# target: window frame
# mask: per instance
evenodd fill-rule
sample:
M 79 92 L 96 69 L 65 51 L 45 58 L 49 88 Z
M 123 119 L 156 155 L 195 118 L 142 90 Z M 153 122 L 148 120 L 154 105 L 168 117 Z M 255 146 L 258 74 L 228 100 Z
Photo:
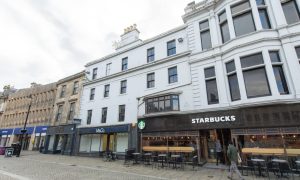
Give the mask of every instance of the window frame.
M 242 58 L 245 58 L 256 55 L 261 54 L 262 60 L 263 63 L 261 64 L 254 65 L 246 67 L 241 67 L 241 69 L 243 77 L 246 93 L 246 95 L 248 99 L 260 97 L 270 96 L 272 95 L 272 91 L 271 91 L 269 79 L 266 68 L 265 61 L 265 60 L 263 56 L 263 52 L 261 51 L 259 52 L 257 52 L 249 54 L 242 56 L 239 57 L 239 58 L 241 65 Z M 253 96 L 248 96 L 248 93 L 246 83 L 247 85 L 245 78 L 244 72 L 247 72 L 251 71 L 256 70 L 258 69 L 262 69 L 264 70 L 264 74 L 266 78 L 268 90 L 269 90 L 269 94 Z
M 62 121 L 61 120 L 62 118 L 63 106 L 61 103 L 60 105 L 58 105 L 56 116 L 56 120 L 55 118 L 56 122 Z
M 126 107 L 124 103 L 123 105 L 119 105 L 119 115 L 118 122 L 124 122 L 125 120 Z
M 72 95 L 78 94 L 79 86 L 79 81 L 75 81 L 73 85 L 73 90 Z
M 157 113 L 165 112 L 180 111 L 180 103 L 179 94 L 165 94 L 167 95 L 163 95 L 154 97 L 150 97 L 145 99 L 145 112 L 146 114 Z M 160 109 L 160 102 L 163 101 L 163 110 Z M 167 105 L 166 107 L 166 102 L 168 102 L 168 100 L 170 104 L 169 108 Z M 155 104 L 157 104 L 157 110 L 155 110 L 154 105 Z M 175 101 L 177 101 L 177 107 L 175 107 Z
M 110 84 L 106 84 L 105 86 L 104 84 L 104 92 L 103 97 L 109 97 L 110 88 Z
M 299 7 L 300 5 L 296 2 L 298 1 L 292 0 L 284 0 L 286 1 L 281 1 L 281 4 L 284 16 L 287 24 L 292 24 L 299 23 L 300 21 L 300 14 L 298 5 Z M 296 13 L 298 17 L 298 21 L 296 22 L 289 23 L 286 16 L 283 6 L 283 4 L 286 4 L 290 2 L 294 2 L 292 3 L 294 4 L 296 9 L 295 8 L 296 12 Z
M 91 109 L 87 111 L 87 125 L 90 125 L 92 120 L 92 110 Z
M 64 85 L 63 85 L 61 89 L 60 96 L 60 98 L 64 98 L 65 97 L 66 87 L 68 86 Z
M 178 82 L 178 73 L 177 66 L 173 66 L 173 67 L 168 68 L 168 83 L 171 84 Z M 176 74 L 170 74 L 170 73 L 172 69 L 176 69 Z
M 236 3 L 230 6 L 232 18 L 232 21 L 234 29 L 235 36 L 238 37 L 249 34 L 250 33 L 255 32 L 257 29 L 257 27 L 256 27 L 254 19 L 251 5 L 250 0 L 243 0 L 243 1 Z M 242 16 L 248 14 L 248 13 L 250 14 L 252 22 L 254 29 L 252 32 L 249 32 L 241 34 L 238 35 L 236 29 L 237 29 L 235 23 L 235 18 L 241 17 Z M 242 4 L 246 2 L 248 2 L 250 7 L 246 9 L 244 9 L 238 12 L 234 13 L 232 11 L 233 8 Z
M 272 26 L 271 21 L 269 16 L 268 7 L 265 1 L 266 0 L 263 0 L 263 3 L 262 4 L 258 4 L 257 1 L 258 0 L 256 0 L 256 4 L 258 9 L 258 13 L 262 29 L 268 29 L 272 29 Z M 266 28 L 263 25 L 261 16 L 260 12 L 263 11 L 264 11 L 265 16 L 266 14 L 267 19 L 266 19 L 268 27 Z
M 155 61 L 155 47 L 150 47 L 152 48 L 148 48 L 147 51 L 147 63 L 149 63 Z M 153 54 L 148 53 L 150 52 L 153 52 Z
M 111 65 L 113 63 L 107 63 L 106 66 L 106 76 L 110 75 Z
M 219 25 L 220 31 L 222 42 L 223 44 L 231 40 L 231 37 L 229 27 L 227 16 L 226 9 L 225 9 L 218 14 Z M 222 27 L 226 25 L 227 23 L 227 28 L 229 36 L 229 39 L 227 40 L 225 40 L 225 38 L 224 34 L 223 29 Z M 221 20 L 220 16 L 223 14 L 225 13 L 225 15 L 226 19 L 222 20 Z
M 127 80 L 122 80 L 120 83 L 120 94 L 125 94 L 127 91 Z
M 297 57 L 299 63 L 300 65 L 300 46 L 295 46 L 296 57 Z M 299 52 L 299 53 L 298 54 L 298 52 Z
M 93 70 L 92 79 L 93 80 L 95 80 L 97 78 L 97 74 L 98 68 L 93 68 L 92 72 Z
M 90 90 L 90 94 L 89 99 L 90 101 L 94 100 L 95 96 L 95 88 L 91 88 Z
M 151 72 L 153 73 L 148 73 L 147 76 L 147 88 L 154 88 L 155 86 L 155 72 Z M 153 76 L 153 79 L 152 77 L 149 81 L 149 76 Z M 149 85 L 154 84 L 151 86 Z
M 272 66 L 275 79 L 277 87 L 277 89 L 280 95 L 286 95 L 290 94 L 290 93 L 287 80 L 286 77 L 283 66 L 284 66 L 284 65 L 281 59 L 280 51 L 278 50 L 269 50 L 268 52 L 271 62 Z M 278 86 L 279 86 L 277 80 L 276 82 L 275 68 L 279 68 L 278 67 L 281 69 L 281 73 L 283 74 L 279 74 L 282 76 L 280 76 L 282 81 L 281 84 L 282 82 L 283 87 L 282 87 L 285 92 L 280 92 L 280 90 Z M 272 61 L 271 53 L 276 53 L 279 61 L 277 62 Z
M 228 85 L 229 86 L 229 90 L 231 99 L 231 101 L 236 101 L 241 100 L 241 94 L 239 85 L 239 81 L 236 68 L 235 64 L 235 60 L 233 59 L 231 60 L 230 60 L 226 62 L 225 63 L 226 72 Z M 239 95 L 238 94 L 239 97 L 235 99 L 233 96 L 232 89 L 232 87 L 230 83 L 229 77 L 233 77 L 231 76 L 236 76 L 237 82 L 237 84 Z M 233 63 L 234 65 L 234 70 L 233 70 L 229 72 L 228 73 L 227 64 L 230 64 L 228 63 Z
M 121 70 L 124 71 L 128 70 L 128 57 L 123 57 L 125 58 L 122 58 Z
M 208 105 L 219 104 L 220 100 L 219 99 L 219 93 L 217 81 L 216 75 L 215 66 L 207 66 L 209 67 L 205 67 L 204 70 L 205 86 L 206 87 L 207 101 Z M 211 81 L 215 81 L 217 93 L 217 102 L 215 102 L 209 101 L 209 96 L 208 85 L 207 87 L 208 82 L 210 82 Z M 214 75 L 209 77 L 206 77 L 206 76 L 205 70 L 213 68 L 214 70 Z
M 68 120 L 72 120 L 74 119 L 75 112 L 76 102 L 70 102 L 70 106 L 68 116 Z M 71 118 L 72 115 L 72 119 Z
M 107 114 L 108 108 L 107 107 L 103 107 L 102 109 L 101 116 L 101 123 L 106 123 L 107 121 Z
M 211 34 L 210 31 L 210 24 L 209 19 L 205 19 L 207 20 L 204 20 L 200 22 L 199 23 L 199 30 L 200 34 L 201 46 L 202 50 L 207 50 L 212 48 Z M 209 41 L 210 41 L 208 46 L 207 48 L 203 48 L 204 46 L 204 42 L 202 37 L 204 33 L 205 33 L 208 32 L 209 37 Z M 207 21 L 208 26 L 202 29 L 201 26 L 202 23 L 206 23 Z
M 176 54 L 176 39 L 174 39 L 167 42 L 167 56 L 177 55 Z M 174 46 L 173 46 L 169 48 L 169 44 L 172 44 L 170 43 L 174 43 Z

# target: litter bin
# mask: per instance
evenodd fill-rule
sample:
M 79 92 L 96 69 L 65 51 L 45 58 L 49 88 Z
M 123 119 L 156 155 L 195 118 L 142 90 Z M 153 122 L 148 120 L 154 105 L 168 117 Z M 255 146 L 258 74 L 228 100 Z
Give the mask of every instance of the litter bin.
M 13 154 L 14 155 L 19 155 L 20 153 L 21 147 L 20 143 L 13 143 L 11 144 L 11 148 L 13 148 L 14 149 Z

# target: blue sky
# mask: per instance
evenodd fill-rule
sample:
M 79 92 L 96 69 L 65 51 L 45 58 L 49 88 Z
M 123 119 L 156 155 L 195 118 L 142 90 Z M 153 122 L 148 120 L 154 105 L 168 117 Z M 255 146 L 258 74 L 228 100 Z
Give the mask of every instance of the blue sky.
M 183 24 L 181 17 L 184 13 L 184 9 L 191 0 L 106 0 L 108 1 L 98 0 L 15 0 L 0 0 L 0 92 L 3 86 L 8 84 L 13 85 L 18 89 L 29 87 L 31 82 L 43 84 L 54 82 L 61 78 L 78 72 L 84 69 L 84 65 L 88 62 L 114 52 L 114 50 L 112 46 L 113 42 L 120 39 L 119 35 L 123 33 L 123 29 L 135 23 L 141 33 L 140 38 L 144 40 L 152 37 L 170 29 L 174 28 Z

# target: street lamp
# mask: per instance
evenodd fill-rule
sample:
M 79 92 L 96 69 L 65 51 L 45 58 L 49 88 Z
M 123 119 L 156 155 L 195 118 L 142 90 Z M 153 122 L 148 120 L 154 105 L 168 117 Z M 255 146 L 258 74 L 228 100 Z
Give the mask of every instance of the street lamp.
M 26 128 L 29 115 L 30 109 L 31 109 L 32 101 L 32 95 L 29 95 L 28 98 L 30 98 L 30 102 L 29 104 L 27 113 L 23 129 L 21 129 L 21 131 L 22 135 L 21 133 L 20 144 L 21 146 L 19 151 L 17 155 L 17 157 L 19 157 L 21 153 L 21 151 L 23 147 L 23 140 L 24 136 L 27 131 L 27 130 Z

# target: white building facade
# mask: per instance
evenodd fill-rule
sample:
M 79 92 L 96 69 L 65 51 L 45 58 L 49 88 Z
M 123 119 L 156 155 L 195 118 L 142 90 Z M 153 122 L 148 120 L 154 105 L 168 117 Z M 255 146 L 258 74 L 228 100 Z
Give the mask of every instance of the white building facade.
M 89 82 L 85 83 L 81 110 L 82 128 L 122 125 L 128 124 L 130 130 L 135 131 L 137 122 L 143 121 L 146 127 L 138 130 L 137 139 L 132 143 L 134 134 L 128 130 L 128 135 L 121 133 L 124 141 L 128 139 L 129 144 L 123 143 L 118 147 L 118 132 L 113 137 L 116 149 L 110 148 L 117 151 L 136 146 L 143 151 L 160 151 L 176 152 L 180 151 L 196 155 L 199 162 L 203 159 L 214 161 L 215 157 L 214 146 L 214 140 L 220 139 L 225 152 L 229 140 L 233 140 L 240 149 L 251 150 L 250 142 L 254 141 L 258 144 L 265 144 L 260 148 L 277 148 L 300 149 L 299 143 L 300 125 L 300 67 L 299 63 L 300 57 L 300 0 L 208 0 L 198 3 L 191 3 L 187 5 L 183 17 L 184 25 L 145 41 L 138 40 L 138 31 L 133 27 L 124 34 L 115 53 L 87 64 L 86 69 L 89 74 Z M 147 62 L 147 52 L 153 55 L 150 48 L 154 48 L 154 61 Z M 101 123 L 103 116 L 103 108 L 107 108 L 106 123 Z M 103 134 L 90 136 L 96 142 Z M 101 140 L 98 145 L 96 149 L 101 148 Z M 126 118 L 120 122 L 120 116 Z M 176 53 L 172 52 L 175 45 Z M 126 84 L 125 92 L 121 93 Z M 109 96 L 104 97 L 109 90 Z M 279 144 L 275 142 L 284 142 Z

